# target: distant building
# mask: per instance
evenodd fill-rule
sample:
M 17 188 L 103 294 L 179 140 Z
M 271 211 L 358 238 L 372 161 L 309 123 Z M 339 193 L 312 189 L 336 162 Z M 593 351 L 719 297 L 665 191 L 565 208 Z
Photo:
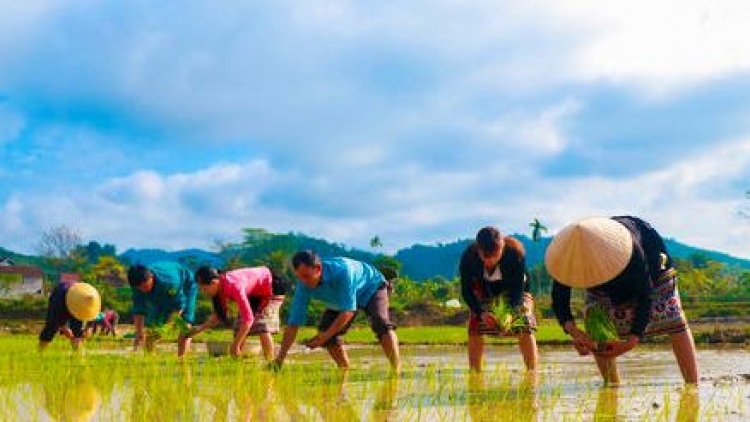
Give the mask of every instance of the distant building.
M 14 263 L 11 257 L 0 257 L 0 266 L 13 266 L 14 264 Z
M 59 276 L 59 282 L 61 283 L 80 282 L 82 279 L 81 275 L 76 273 L 60 273 Z
M 22 265 L 0 265 L 0 298 L 19 298 L 25 296 L 42 296 L 44 293 L 43 280 L 43 272 L 39 267 Z

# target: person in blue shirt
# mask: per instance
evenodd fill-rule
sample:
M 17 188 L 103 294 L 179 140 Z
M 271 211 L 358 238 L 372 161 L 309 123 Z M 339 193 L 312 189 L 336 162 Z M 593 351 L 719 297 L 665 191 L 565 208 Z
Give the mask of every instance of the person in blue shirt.
M 147 266 L 141 265 L 132 266 L 128 271 L 128 280 L 133 292 L 133 309 L 135 330 L 134 351 L 146 340 L 144 326 L 155 327 L 162 326 L 171 320 L 175 315 L 180 315 L 188 325 L 192 325 L 194 321 L 198 287 L 191 271 L 178 263 L 174 262 L 156 262 Z M 189 347 L 190 337 L 180 335 L 178 342 L 178 356 L 182 356 Z
M 358 310 L 363 309 L 369 319 L 372 330 L 378 337 L 393 370 L 400 371 L 400 361 L 398 341 L 395 331 L 396 326 L 389 319 L 389 283 L 379 271 L 368 264 L 351 259 L 339 257 L 322 260 L 316 253 L 306 250 L 297 253 L 292 260 L 295 273 L 299 280 L 292 302 L 290 312 L 279 351 L 273 364 L 277 369 L 282 366 L 288 352 L 295 340 L 299 326 L 305 324 L 309 302 L 313 299 L 323 302 L 327 308 L 322 317 L 318 329 L 318 335 L 305 343 L 310 349 L 325 347 L 339 368 L 345 369 L 349 367 L 349 359 L 343 344 L 342 337 L 350 327 Z

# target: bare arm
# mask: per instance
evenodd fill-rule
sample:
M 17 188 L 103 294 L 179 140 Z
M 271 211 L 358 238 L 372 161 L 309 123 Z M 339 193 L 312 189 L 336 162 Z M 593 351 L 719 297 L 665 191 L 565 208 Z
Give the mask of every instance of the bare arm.
M 205 323 L 199 326 L 195 329 L 190 332 L 190 337 L 194 337 L 198 334 L 214 327 L 220 322 L 218 316 L 213 313 L 206 321 Z
M 280 366 L 284 361 L 288 353 L 296 338 L 300 326 L 291 325 L 287 325 L 285 328 L 284 333 L 278 354 L 274 362 Z
M 318 334 L 315 339 L 311 342 L 310 347 L 320 347 L 343 329 L 351 320 L 354 317 L 355 313 L 354 311 L 346 311 L 340 313 L 336 318 L 328 329 L 324 332 Z
M 242 346 L 251 328 L 251 324 L 247 323 L 248 322 L 243 322 L 239 327 L 234 339 L 232 346 L 232 353 L 234 356 L 238 356 L 241 354 Z

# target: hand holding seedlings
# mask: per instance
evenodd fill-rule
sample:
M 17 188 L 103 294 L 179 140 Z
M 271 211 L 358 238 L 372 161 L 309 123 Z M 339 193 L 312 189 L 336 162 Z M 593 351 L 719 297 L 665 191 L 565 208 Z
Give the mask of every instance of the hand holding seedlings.
M 487 313 L 492 316 L 497 326 L 503 334 L 511 332 L 516 328 L 523 327 L 525 324 L 525 316 L 528 311 L 527 306 L 522 306 L 516 310 L 506 305 L 505 301 L 501 298 L 493 309 L 493 313 Z
M 638 345 L 640 339 L 636 336 L 630 336 L 627 340 L 623 341 L 619 340 L 612 340 L 601 343 L 595 354 L 602 357 L 609 358 L 614 358 L 619 356 L 628 352 Z
M 603 352 L 617 340 L 619 340 L 619 335 L 616 326 L 606 310 L 599 307 L 592 307 L 587 310 L 587 314 L 585 320 L 585 328 L 588 335 L 596 344 L 594 348 L 594 353 Z

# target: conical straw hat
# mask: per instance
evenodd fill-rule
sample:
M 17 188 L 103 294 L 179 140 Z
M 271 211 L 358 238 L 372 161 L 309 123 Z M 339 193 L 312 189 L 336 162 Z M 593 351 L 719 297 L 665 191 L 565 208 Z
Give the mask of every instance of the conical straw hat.
M 625 226 L 609 218 L 588 218 L 569 225 L 562 230 L 553 240 L 546 251 L 545 262 L 548 271 L 553 278 L 562 284 L 575 288 L 593 288 L 615 278 L 625 269 L 631 258 L 633 251 L 633 240 L 631 234 Z
M 101 300 L 98 292 L 92 285 L 85 283 L 79 282 L 72 285 L 66 295 L 66 304 L 70 313 L 77 319 L 83 321 L 91 321 L 97 316 L 101 309 Z
M 98 389 L 93 385 L 85 381 L 82 383 L 69 385 L 65 394 L 65 401 L 63 404 L 63 413 L 65 420 L 77 422 L 79 421 L 84 422 L 91 421 L 96 413 L 101 404 L 101 395 Z

